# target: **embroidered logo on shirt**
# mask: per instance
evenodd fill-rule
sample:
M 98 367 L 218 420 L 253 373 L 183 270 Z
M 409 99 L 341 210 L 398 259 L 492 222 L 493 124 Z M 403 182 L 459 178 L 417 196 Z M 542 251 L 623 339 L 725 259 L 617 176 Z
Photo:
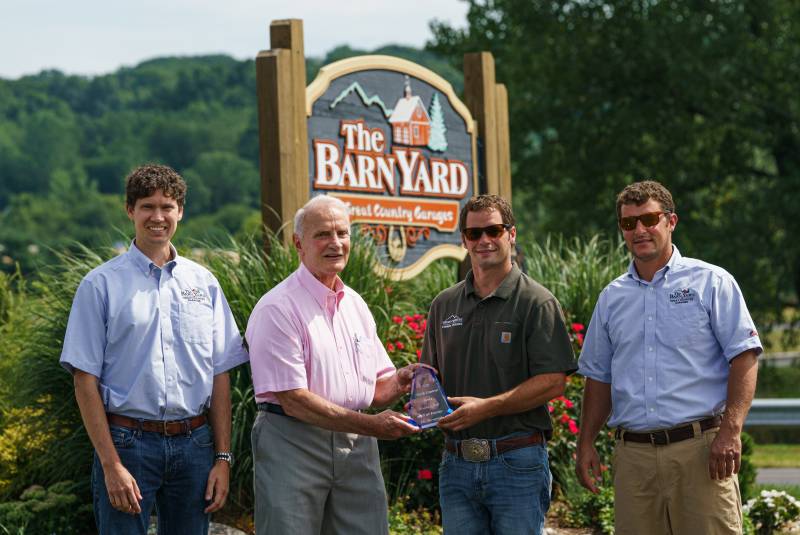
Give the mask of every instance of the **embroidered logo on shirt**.
M 198 288 L 189 288 L 181 291 L 181 296 L 186 300 L 192 302 L 204 302 L 208 300 L 208 296 L 202 289 Z
M 463 319 L 457 315 L 453 314 L 443 321 L 441 325 L 441 329 L 447 329 L 452 327 L 459 326 L 463 325 Z
M 669 294 L 670 303 L 675 304 L 683 304 L 692 302 L 696 299 L 696 294 L 693 290 L 688 288 L 679 289 Z
M 508 344 L 511 343 L 511 337 L 512 333 L 511 332 L 503 331 L 501 334 L 500 338 L 500 342 L 504 344 Z
M 758 336 L 757 330 L 753 329 L 750 331 L 750 337 L 754 337 Z

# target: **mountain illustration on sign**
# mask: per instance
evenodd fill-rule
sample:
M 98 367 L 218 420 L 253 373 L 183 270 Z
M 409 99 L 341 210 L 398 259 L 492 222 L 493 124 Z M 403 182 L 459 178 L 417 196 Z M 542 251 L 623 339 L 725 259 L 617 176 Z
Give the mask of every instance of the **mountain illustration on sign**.
M 434 93 L 430 107 L 430 113 L 425 107 L 421 97 L 412 93 L 410 77 L 406 74 L 404 86 L 404 96 L 398 100 L 393 108 L 389 109 L 379 95 L 368 95 L 358 82 L 353 82 L 333 100 L 329 107 L 333 109 L 347 97 L 354 92 L 366 106 L 376 105 L 381 109 L 391 126 L 393 143 L 402 145 L 426 147 L 433 151 L 440 152 L 447 150 L 446 128 L 444 120 L 444 116 L 438 93 Z

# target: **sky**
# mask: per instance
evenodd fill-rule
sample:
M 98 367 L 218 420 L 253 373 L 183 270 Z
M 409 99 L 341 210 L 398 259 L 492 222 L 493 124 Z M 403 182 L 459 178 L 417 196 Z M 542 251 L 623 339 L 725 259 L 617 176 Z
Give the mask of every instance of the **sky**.
M 385 44 L 400 44 L 421 47 L 430 36 L 429 21 L 439 19 L 459 27 L 465 26 L 467 5 L 463 0 L 216 0 L 3 0 L 0 21 L 0 78 L 13 79 L 45 69 L 57 69 L 69 74 L 91 75 L 109 73 L 122 66 L 132 66 L 153 57 L 197 55 L 223 53 L 239 59 L 253 58 L 259 50 L 269 49 L 269 25 L 272 20 L 291 18 L 304 19 L 305 55 L 319 57 L 338 45 L 347 44 L 354 48 L 373 49 Z

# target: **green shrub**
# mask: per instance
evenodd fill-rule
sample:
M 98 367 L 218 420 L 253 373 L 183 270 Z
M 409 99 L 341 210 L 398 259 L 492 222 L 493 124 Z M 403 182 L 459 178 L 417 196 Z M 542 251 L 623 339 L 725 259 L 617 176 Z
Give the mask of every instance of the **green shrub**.
M 80 491 L 81 486 L 68 481 L 53 484 L 47 489 L 39 485 L 32 486 L 25 490 L 17 501 L 0 503 L 0 526 L 8 533 L 29 533 L 34 534 L 57 533 L 61 535 L 77 535 L 91 532 L 93 525 L 92 507 L 83 500 L 76 492 Z
M 442 530 L 440 523 L 440 518 L 435 510 L 432 514 L 429 508 L 422 507 L 415 509 L 408 509 L 407 502 L 404 498 L 398 498 L 389 506 L 389 531 L 394 535 L 442 535 Z
M 753 496 L 754 492 L 754 488 L 756 480 L 757 470 L 752 461 L 752 456 L 754 452 L 755 442 L 751 436 L 744 431 L 741 436 L 742 445 L 740 470 L 738 474 L 738 478 L 742 500 L 747 500 Z

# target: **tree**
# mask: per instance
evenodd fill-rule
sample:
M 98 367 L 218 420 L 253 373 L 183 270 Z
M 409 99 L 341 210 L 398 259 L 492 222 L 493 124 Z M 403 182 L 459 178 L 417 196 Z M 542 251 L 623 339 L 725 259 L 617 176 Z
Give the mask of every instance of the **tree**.
M 470 1 L 467 29 L 455 29 L 444 23 L 434 23 L 430 49 L 448 55 L 458 64 L 466 51 L 491 50 L 496 58 L 497 79 L 508 86 L 514 181 L 527 203 L 520 212 L 524 226 L 537 232 L 586 234 L 601 230 L 615 232 L 615 194 L 627 183 L 646 178 L 660 179 L 675 195 L 680 221 L 675 239 L 683 253 L 721 265 L 736 275 L 751 306 L 765 319 L 774 318 L 783 304 L 796 302 L 800 279 L 800 243 L 794 238 L 800 230 L 795 205 L 800 193 L 800 102 L 795 96 L 800 83 L 800 16 L 800 4 L 790 0 L 731 0 L 723 2 L 671 2 L 655 0 L 499 0 L 484 2 Z
M 428 146 L 431 150 L 438 151 L 446 151 L 448 146 L 446 136 L 446 128 L 441 105 L 438 97 L 438 93 L 434 93 L 429 112 L 431 120 L 430 138 Z

